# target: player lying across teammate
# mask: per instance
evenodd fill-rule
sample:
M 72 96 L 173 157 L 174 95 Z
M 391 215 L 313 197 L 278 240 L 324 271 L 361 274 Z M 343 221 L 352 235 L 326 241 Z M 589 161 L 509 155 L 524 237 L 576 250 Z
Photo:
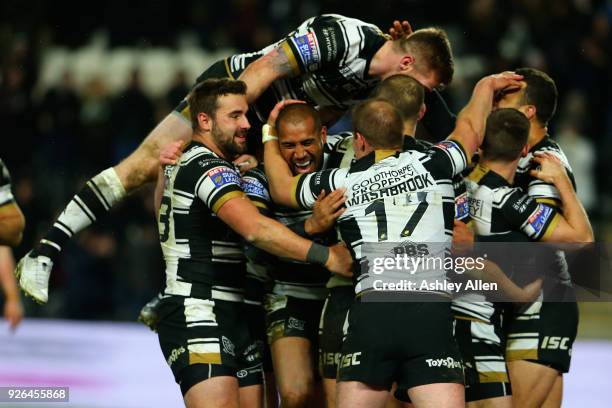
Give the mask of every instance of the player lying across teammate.
M 394 74 L 411 75 L 430 91 L 442 84 L 449 84 L 453 75 L 453 60 L 449 42 L 444 31 L 437 29 L 423 29 L 393 41 L 375 26 L 358 20 L 336 15 L 324 15 L 309 19 L 285 38 L 255 53 L 235 55 L 212 65 L 198 79 L 225 77 L 243 79 L 247 85 L 247 99 L 252 105 L 252 114 L 264 119 L 279 99 L 300 98 L 319 108 L 326 118 L 325 123 L 331 122 L 357 101 L 364 99 L 380 80 Z M 103 171 L 89 180 L 80 192 L 76 194 L 38 245 L 20 261 L 16 271 L 22 289 L 40 303 L 48 300 L 48 282 L 53 263 L 69 239 L 104 215 L 128 194 L 143 185 L 156 179 L 160 147 L 177 140 L 187 142 L 190 138 L 189 108 L 185 100 L 177 109 L 156 126 L 137 149 L 119 164 Z M 431 121 L 432 127 L 449 121 Z M 445 107 L 442 102 L 431 105 Z

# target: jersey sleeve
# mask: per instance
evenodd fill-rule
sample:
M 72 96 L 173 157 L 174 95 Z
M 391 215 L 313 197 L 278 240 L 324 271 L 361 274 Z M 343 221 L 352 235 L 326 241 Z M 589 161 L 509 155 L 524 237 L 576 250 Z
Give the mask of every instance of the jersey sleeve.
M 0 158 L 0 207 L 10 203 L 14 201 L 14 197 L 11 190 L 11 181 L 10 174 L 7 168 L 2 160 Z
M 513 228 L 522 230 L 531 240 L 543 240 L 552 233 L 559 220 L 559 215 L 556 209 L 547 205 L 537 202 L 535 198 L 523 193 L 521 189 L 516 189 L 502 205 L 502 208 L 505 218 Z
M 243 191 L 247 196 L 263 214 L 268 215 L 271 210 L 271 202 L 268 183 L 267 179 L 262 169 L 258 168 L 254 168 L 246 172 L 241 179 L 241 186 Z
M 352 21 L 339 18 L 333 15 L 322 15 L 307 20 L 288 36 L 280 44 L 287 54 L 296 74 L 316 71 L 322 68 L 345 66 L 350 61 L 359 57 L 360 51 L 369 38 L 376 37 L 382 38 L 383 34 L 376 26 L 369 24 L 356 24 Z
M 199 161 L 196 165 L 201 166 L 201 174 L 195 185 L 195 193 L 213 212 L 217 213 L 222 206 L 228 201 L 233 198 L 244 196 L 241 184 L 241 178 L 238 172 L 225 161 L 217 158 L 207 158 Z
M 293 179 L 292 194 L 294 202 L 300 207 L 306 209 L 312 208 L 319 194 L 324 190 L 329 193 L 343 186 L 346 178 L 347 169 L 331 169 L 298 176 Z
M 451 179 L 460 174 L 466 169 L 469 163 L 468 158 L 463 147 L 458 141 L 450 140 L 445 140 L 434 145 L 425 151 L 426 155 L 421 161 L 426 168 L 438 179 Z
M 537 199 L 538 202 L 557 207 L 560 202 L 560 195 L 556 187 L 552 183 L 548 183 L 531 176 L 527 189 L 529 195 Z M 567 157 L 561 151 L 554 149 L 548 149 L 544 151 L 558 158 L 565 167 L 573 187 L 576 189 L 575 179 Z

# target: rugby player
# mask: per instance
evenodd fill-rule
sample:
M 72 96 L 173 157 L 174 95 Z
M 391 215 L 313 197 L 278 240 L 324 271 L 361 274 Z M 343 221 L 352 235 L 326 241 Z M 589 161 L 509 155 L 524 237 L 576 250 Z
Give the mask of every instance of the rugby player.
M 541 170 L 534 170 L 532 174 L 536 179 L 548 182 L 550 177 L 560 192 L 565 215 L 538 202 L 519 187 L 512 187 L 520 159 L 527 154 L 527 143 L 530 125 L 526 117 L 516 109 L 499 109 L 489 115 L 479 163 L 467 177 L 471 221 L 478 241 L 505 243 L 499 250 L 503 255 L 495 254 L 495 248 L 487 247 L 488 260 L 495 260 L 508 275 L 523 274 L 528 270 L 529 256 L 521 251 L 510 258 L 507 253 L 513 249 L 507 242 L 527 242 L 531 240 L 561 242 L 573 241 L 578 237 L 587 242 L 592 240 L 592 233 L 587 217 L 574 192 L 569 178 L 560 165 L 549 163 L 549 158 L 537 156 L 533 160 L 543 165 Z M 466 399 L 468 407 L 513 407 L 511 384 L 505 362 L 504 337 L 501 326 L 504 304 L 497 304 L 481 293 L 468 293 L 453 299 L 452 308 L 455 315 L 455 331 L 466 369 Z M 539 288 L 534 294 L 539 296 Z
M 11 190 L 11 183 L 10 174 L 1 158 L 0 160 L 0 282 L 4 295 L 3 315 L 9 324 L 10 329 L 15 329 L 23 318 L 23 309 L 18 288 L 17 283 L 13 274 L 14 264 L 15 263 L 11 249 L 7 246 L 17 246 L 21 241 L 25 224 L 25 219 L 21 210 L 15 200 Z
M 513 390 L 513 399 L 516 406 L 535 407 L 544 404 L 551 406 L 560 406 L 562 398 L 563 374 L 569 371 L 572 345 L 576 337 L 578 322 L 578 308 L 576 302 L 548 302 L 545 297 L 543 302 L 536 302 L 505 320 L 506 331 L 508 336 L 506 355 Z M 554 115 L 556 108 L 558 95 L 555 83 L 546 73 L 532 68 L 523 68 L 516 70 L 524 77 L 521 88 L 499 94 L 496 106 L 500 108 L 516 108 L 529 119 L 530 125 L 528 141 L 529 151 L 519 162 L 514 185 L 520 187 L 539 202 L 551 209 L 557 209 L 564 212 L 559 205 L 559 192 L 553 184 L 535 178 L 530 170 L 535 166 L 532 160 L 536 153 L 546 153 L 556 156 L 564 165 L 573 184 L 574 180 L 570 165 L 559 144 L 552 139 L 548 133 L 548 124 Z M 557 254 L 559 280 L 569 288 L 570 278 L 563 254 Z M 560 339 L 558 347 L 544 340 L 553 337 Z M 581 243 L 585 236 L 575 235 L 573 243 Z
M 259 369 L 254 345 L 244 318 L 243 296 L 245 268 L 243 251 L 238 240 L 240 235 L 250 243 L 275 255 L 320 264 L 335 272 L 350 273 L 350 255 L 341 245 L 326 247 L 297 236 L 281 224 L 261 214 L 241 189 L 239 173 L 230 161 L 246 150 L 246 132 L 250 126 L 247 118 L 246 83 L 230 80 L 206 80 L 195 87 L 189 96 L 194 132 L 192 141 L 176 165 L 165 169 L 159 215 L 160 240 L 166 262 L 166 285 L 161 303 L 158 332 L 161 348 L 189 407 L 239 406 L 239 379 Z
M 494 93 L 508 87 L 517 87 L 521 77 L 511 72 L 485 78 L 477 84 L 470 102 L 458 117 L 456 128 L 447 140 L 423 152 L 411 151 L 399 154 L 403 143 L 402 121 L 399 114 L 387 101 L 373 100 L 358 105 L 353 114 L 355 134 L 353 145 L 357 161 L 348 169 L 335 169 L 295 177 L 293 189 L 282 188 L 292 177 L 279 155 L 277 142 L 265 143 L 266 170 L 274 200 L 286 205 L 309 208 L 319 191 L 347 187 L 347 210 L 339 219 L 338 228 L 356 260 L 363 261 L 362 246 L 367 243 L 403 241 L 409 236 L 411 241 L 450 243 L 454 212 L 454 194 L 451 178 L 463 170 L 482 139 L 486 117 L 491 110 Z M 405 304 L 383 302 L 373 303 L 354 302 L 351 308 L 338 376 L 339 382 L 337 397 L 339 407 L 383 407 L 391 384 L 396 380 L 398 388 L 407 389 L 414 406 L 460 407 L 464 405 L 463 375 L 460 356 L 452 334 L 452 318 L 445 292 L 413 292 L 418 301 Z M 369 274 L 356 265 L 355 273 L 358 282 L 355 291 L 359 299 L 373 292 Z M 372 184 L 372 190 L 363 195 L 360 188 L 375 178 L 380 178 L 386 170 L 396 174 L 400 180 L 389 179 L 391 184 L 384 188 Z M 440 270 L 423 279 L 437 279 L 445 279 L 445 272 Z M 418 327 L 423 332 L 406 334 L 406 327 Z M 407 189 L 420 190 L 420 195 Z M 393 196 L 405 192 L 396 200 Z
M 373 25 L 338 15 L 322 15 L 306 21 L 284 39 L 257 52 L 235 55 L 214 64 L 198 78 L 198 82 L 208 78 L 226 77 L 243 79 L 248 85 L 247 101 L 254 104 L 252 111 L 264 122 L 268 112 L 278 100 L 286 98 L 304 99 L 321 110 L 328 117 L 324 122 L 332 121 L 357 101 L 365 98 L 378 81 L 396 73 L 412 76 L 431 91 L 441 84 L 449 84 L 453 74 L 453 60 L 449 42 L 443 30 L 431 28 L 418 30 L 404 38 L 392 40 Z M 137 149 L 119 164 L 103 171 L 88 181 L 81 191 L 74 196 L 42 241 L 21 260 L 16 270 L 22 289 L 36 300 L 43 303 L 48 300 L 48 282 L 53 263 L 66 243 L 72 236 L 100 218 L 132 191 L 157 177 L 159 149 L 174 140 L 188 141 L 191 136 L 188 101 L 184 100 L 177 109 L 154 128 Z

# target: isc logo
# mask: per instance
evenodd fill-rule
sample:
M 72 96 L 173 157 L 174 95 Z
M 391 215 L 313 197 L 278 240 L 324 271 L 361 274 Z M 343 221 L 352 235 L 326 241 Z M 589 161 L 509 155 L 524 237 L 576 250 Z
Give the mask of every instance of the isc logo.
M 341 357 L 341 363 L 340 367 L 345 368 L 349 366 L 360 365 L 360 360 L 358 359 L 361 355 L 363 353 L 359 352 L 355 352 L 357 353 L 352 353 L 346 354 Z
M 549 336 L 545 336 L 543 340 L 541 348 L 554 350 L 559 349 L 564 350 L 568 350 L 567 344 L 569 341 L 569 337 Z

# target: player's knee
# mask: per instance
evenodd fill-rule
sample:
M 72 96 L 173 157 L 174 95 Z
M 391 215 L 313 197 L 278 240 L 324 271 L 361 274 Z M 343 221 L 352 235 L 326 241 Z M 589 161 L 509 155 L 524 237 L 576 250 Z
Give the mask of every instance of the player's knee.
M 293 384 L 289 387 L 283 387 L 279 390 L 282 404 L 283 407 L 296 408 L 306 407 L 311 397 L 313 390 L 312 384 L 306 383 L 300 383 L 298 384 Z

